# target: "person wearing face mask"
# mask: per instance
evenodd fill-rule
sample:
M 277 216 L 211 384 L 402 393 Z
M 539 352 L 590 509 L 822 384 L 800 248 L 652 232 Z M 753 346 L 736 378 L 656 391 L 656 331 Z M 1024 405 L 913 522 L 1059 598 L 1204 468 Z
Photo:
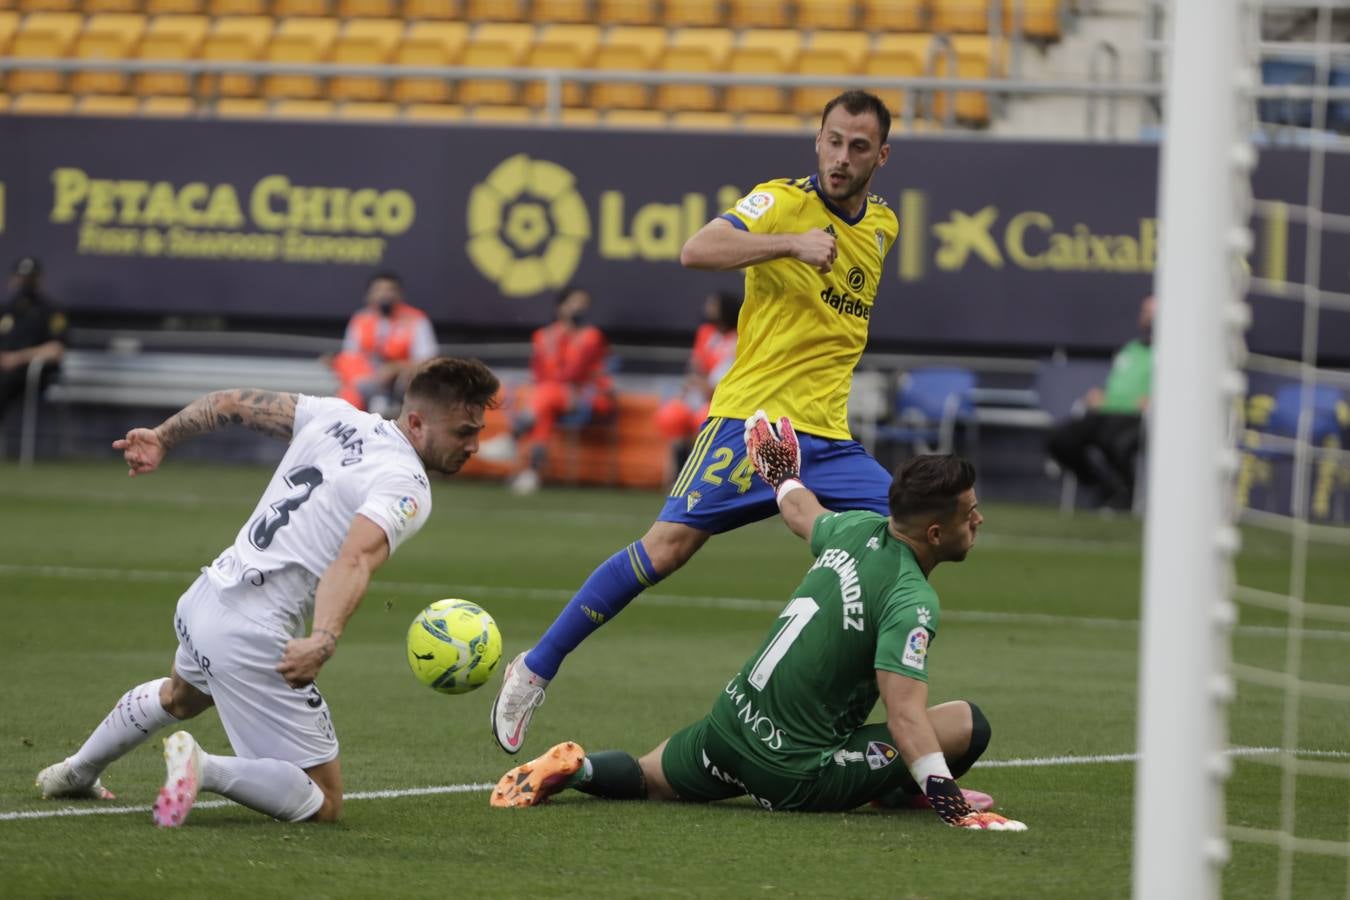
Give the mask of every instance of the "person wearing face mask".
M 28 256 L 17 260 L 8 287 L 8 296 L 0 310 L 0 419 L 11 402 L 21 399 L 24 394 L 28 370 L 33 361 L 43 362 L 42 387 L 54 379 L 64 353 L 68 326 L 66 315 L 41 291 L 42 266 L 38 259 Z
M 738 319 L 741 306 L 740 298 L 732 294 L 716 293 L 705 299 L 704 321 L 697 330 L 686 376 L 679 395 L 669 399 L 657 410 L 654 420 L 659 432 L 672 442 L 672 473 L 679 471 L 690 451 L 692 440 L 707 417 L 713 389 L 730 368 L 735 359 Z
M 348 324 L 341 352 L 334 358 L 332 364 L 341 384 L 338 396 L 359 409 L 382 413 L 396 411 L 408 380 L 420 364 L 436 355 L 438 347 L 432 324 L 424 312 L 405 302 L 401 278 L 393 271 L 380 271 L 368 280 L 364 308 L 355 313 Z
M 536 330 L 532 336 L 531 385 L 516 398 L 511 432 L 484 442 L 480 455 L 485 459 L 500 462 L 513 462 L 519 455 L 518 442 L 523 442 L 527 451 L 526 465 L 512 480 L 512 491 L 522 494 L 532 493 L 538 489 L 550 441 L 558 419 L 565 415 L 588 419 L 610 415 L 615 405 L 613 383 L 606 369 L 608 341 L 600 329 L 585 322 L 591 299 L 589 293 L 580 287 L 569 286 L 557 294 L 555 322 Z
M 1051 432 L 1047 445 L 1049 453 L 1064 470 L 1073 472 L 1080 484 L 1097 488 L 1102 506 L 1125 510 L 1132 508 L 1135 477 L 1135 461 L 1141 446 L 1143 415 L 1148 409 L 1153 357 L 1151 342 L 1153 320 L 1156 302 L 1152 295 L 1142 301 L 1139 313 L 1139 336 L 1126 343 L 1116 354 L 1104 385 L 1092 388 L 1083 398 L 1084 415 L 1064 422 Z

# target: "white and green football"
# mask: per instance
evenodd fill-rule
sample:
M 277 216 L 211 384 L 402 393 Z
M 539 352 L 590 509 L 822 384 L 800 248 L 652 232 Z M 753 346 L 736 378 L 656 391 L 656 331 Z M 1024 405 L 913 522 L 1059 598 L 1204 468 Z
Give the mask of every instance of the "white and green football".
M 474 690 L 488 681 L 502 657 L 502 640 L 499 629 L 491 615 L 475 604 L 459 599 L 443 599 L 428 605 L 414 620 L 407 634 L 407 658 L 414 675 L 424 684 L 442 693 L 459 694 Z

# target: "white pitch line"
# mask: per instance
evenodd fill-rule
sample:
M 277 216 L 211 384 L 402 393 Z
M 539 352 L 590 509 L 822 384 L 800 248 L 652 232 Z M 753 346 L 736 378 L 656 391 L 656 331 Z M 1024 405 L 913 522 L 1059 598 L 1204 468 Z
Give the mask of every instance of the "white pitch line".
M 1033 768 L 1074 765 L 1090 765 L 1135 762 L 1140 758 L 1138 753 L 1043 757 L 980 761 L 975 768 Z M 100 815 L 143 814 L 151 811 L 151 806 L 112 806 L 94 805 L 83 807 L 64 807 L 56 809 L 0 812 L 0 822 Z M 345 795 L 344 800 L 397 799 L 407 797 L 488 792 L 495 783 L 467 783 L 463 784 L 354 792 Z M 1276 747 L 1235 747 L 1225 751 L 1232 756 L 1278 755 L 1286 751 Z M 1300 749 L 1296 755 L 1317 758 L 1350 759 L 1350 751 Z M 194 803 L 194 809 L 213 809 L 236 805 L 226 800 L 210 800 Z
M 194 577 L 189 571 L 107 568 L 46 565 L 0 564 L 0 575 L 22 575 L 79 580 L 112 580 L 181 583 L 185 589 Z M 1022 625 L 1059 625 L 1091 628 L 1138 629 L 1137 620 L 1026 612 L 1008 612 L 953 609 L 943 611 L 944 618 L 957 622 Z M 777 612 L 782 609 L 782 602 L 758 598 L 668 594 L 648 592 L 641 595 L 645 605 L 679 608 L 710 608 L 727 610 Z M 571 589 L 459 584 L 452 589 L 460 596 L 553 602 L 569 601 L 574 593 Z M 371 584 L 371 592 L 415 592 L 443 596 L 448 588 L 442 584 L 384 579 Z M 1350 629 L 1302 629 L 1301 635 L 1308 640 L 1350 641 Z M 1286 629 L 1276 626 L 1238 625 L 1234 629 L 1235 634 L 1252 637 L 1285 637 Z

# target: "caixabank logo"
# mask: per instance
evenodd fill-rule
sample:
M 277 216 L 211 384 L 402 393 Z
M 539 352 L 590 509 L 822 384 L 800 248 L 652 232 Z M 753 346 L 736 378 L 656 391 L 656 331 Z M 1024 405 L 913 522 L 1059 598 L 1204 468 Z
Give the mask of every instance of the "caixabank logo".
M 734 185 L 722 185 L 709 195 L 691 190 L 676 198 L 636 203 L 623 190 L 609 189 L 584 193 L 576 175 L 560 164 L 521 153 L 501 161 L 470 191 L 467 208 L 467 255 L 478 272 L 509 298 L 529 297 L 567 285 L 589 250 L 605 262 L 677 262 L 682 244 L 714 215 L 736 203 L 742 192 Z
M 976 269 L 1049 273 L 1149 274 L 1156 268 L 1160 240 L 1158 219 L 1151 216 L 1139 216 L 1128 231 L 1105 230 L 1083 221 L 1066 222 L 1050 212 L 1032 209 L 1008 210 L 992 203 L 973 211 L 952 208 L 936 215 L 930 212 L 928 194 L 920 190 L 906 190 L 901 193 L 899 271 L 902 281 L 917 282 L 931 275 L 930 265 L 940 273 L 960 274 Z M 1286 280 L 1287 216 L 1276 211 L 1266 217 L 1261 232 L 1261 255 L 1252 265 L 1262 276 L 1275 281 Z

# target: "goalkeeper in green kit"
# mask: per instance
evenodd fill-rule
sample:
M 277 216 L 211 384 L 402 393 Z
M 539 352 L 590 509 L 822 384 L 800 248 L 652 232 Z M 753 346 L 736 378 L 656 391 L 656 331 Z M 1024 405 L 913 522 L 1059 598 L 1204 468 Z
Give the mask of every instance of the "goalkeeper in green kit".
M 927 707 L 927 655 L 940 621 L 939 600 L 926 578 L 937 563 L 964 560 L 982 522 L 973 488 L 976 473 L 969 462 L 952 455 L 918 456 L 899 468 L 889 489 L 889 519 L 868 511 L 829 513 L 802 483 L 796 435 L 785 417 L 775 430 L 761 411 L 746 421 L 746 448 L 758 474 L 775 489 L 782 518 L 792 531 L 809 542 L 816 559 L 761 646 L 729 682 L 705 718 L 681 730 L 639 760 L 619 750 L 587 754 L 576 743 L 566 742 L 504 775 L 491 795 L 493 807 L 532 807 L 567 787 L 606 798 L 710 802 L 748 794 L 766 810 L 843 811 L 870 803 L 886 807 L 930 806 L 949 826 L 1022 832 L 1027 826 L 989 811 L 993 798 L 958 788 L 955 779 L 968 771 L 988 746 L 991 726 L 975 704 L 960 700 Z M 879 697 L 887 710 L 885 724 L 864 725 Z

